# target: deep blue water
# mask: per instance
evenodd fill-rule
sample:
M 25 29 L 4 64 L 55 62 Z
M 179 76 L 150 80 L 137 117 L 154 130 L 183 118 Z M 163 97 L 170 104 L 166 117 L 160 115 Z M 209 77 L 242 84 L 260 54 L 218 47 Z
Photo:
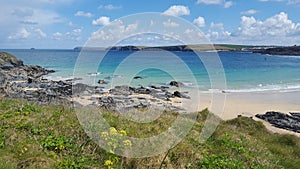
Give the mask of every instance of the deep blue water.
M 111 51 L 105 54 L 103 51 L 97 51 L 79 52 L 71 50 L 3 50 L 11 53 L 23 60 L 25 64 L 38 65 L 58 71 L 48 76 L 48 78 L 58 79 L 74 77 L 83 77 L 86 81 L 90 81 L 94 83 L 99 79 L 104 79 L 111 83 L 124 82 L 136 85 L 165 84 L 172 80 L 184 81 L 189 87 L 197 87 L 201 90 L 207 91 L 211 88 L 210 77 L 217 77 L 222 71 L 218 65 L 213 62 L 209 66 L 211 71 L 209 75 L 203 63 L 195 53 L 191 52 L 179 52 L 145 51 L 138 52 L 122 51 Z M 270 90 L 281 91 L 300 90 L 300 56 L 274 56 L 251 53 L 235 52 L 218 52 L 225 74 L 227 87 L 227 91 L 234 92 L 252 92 Z M 142 76 L 144 79 L 131 79 L 137 75 Z M 202 52 L 201 56 L 209 55 L 212 53 Z M 103 59 L 99 65 L 99 58 Z M 104 57 L 99 57 L 104 54 Z M 195 82 L 192 77 L 195 77 Z M 98 74 L 91 74 L 98 72 Z

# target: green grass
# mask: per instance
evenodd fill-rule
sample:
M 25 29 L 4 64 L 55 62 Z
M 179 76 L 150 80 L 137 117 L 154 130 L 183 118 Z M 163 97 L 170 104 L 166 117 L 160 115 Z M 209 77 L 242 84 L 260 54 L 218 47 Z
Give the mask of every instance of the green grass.
M 215 168 L 219 169 L 232 168 L 289 168 L 287 169 L 299 168 L 300 164 L 300 139 L 294 136 L 274 134 L 269 133 L 262 123 L 255 121 L 250 118 L 242 117 L 227 121 L 221 121 L 217 129 L 209 139 L 203 143 L 199 143 L 200 131 L 209 112 L 206 109 L 199 113 L 196 122 L 186 137 L 177 145 L 166 153 L 152 157 L 131 159 L 117 156 L 105 151 L 92 141 L 83 130 L 77 119 L 75 111 L 71 108 L 51 105 L 47 106 L 38 106 L 22 100 L 16 100 L 2 99 L 0 102 L 0 169 L 23 168 L 65 168 L 69 169 L 84 168 L 110 168 L 104 165 L 107 160 L 113 161 L 113 168 L 158 168 L 162 165 L 162 168 Z M 103 116 L 110 125 L 116 128 L 118 132 L 122 130 L 126 130 L 127 135 L 132 137 L 147 138 L 158 134 L 166 130 L 174 121 L 179 113 L 172 112 L 163 112 L 159 118 L 150 123 L 141 124 L 130 121 L 126 119 L 119 114 L 103 111 Z M 120 144 L 117 140 L 115 143 Z

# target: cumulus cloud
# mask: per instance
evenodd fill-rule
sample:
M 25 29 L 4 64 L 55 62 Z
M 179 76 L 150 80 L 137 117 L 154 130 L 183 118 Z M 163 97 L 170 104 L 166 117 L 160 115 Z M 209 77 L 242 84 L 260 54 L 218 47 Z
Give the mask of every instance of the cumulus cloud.
M 60 40 L 62 38 L 63 34 L 59 32 L 55 32 L 57 33 L 53 33 L 52 37 L 53 35 L 53 39 L 58 40 Z
M 74 29 L 64 33 L 60 32 L 57 32 L 53 33 L 51 38 L 55 40 L 68 40 L 77 41 L 81 40 L 82 29 L 77 28 L 79 29 Z
M 211 22 L 210 27 L 212 29 L 219 29 L 223 30 L 224 28 L 224 24 L 222 23 L 217 23 Z
M 164 22 L 163 23 L 164 26 L 167 27 L 177 27 L 180 25 L 178 23 L 174 22 L 172 22 L 169 18 L 168 21 Z
M 212 4 L 216 4 L 214 5 L 219 4 L 217 5 L 223 4 L 223 0 L 197 0 L 197 3 L 201 3 L 211 5 Z
M 166 15 L 177 16 L 190 15 L 190 11 L 188 7 L 186 6 L 178 5 L 174 5 L 172 6 L 162 13 Z
M 30 35 L 31 34 L 27 29 L 23 28 L 22 28 L 15 33 L 9 36 L 8 39 L 16 40 L 17 39 L 27 39 Z
M 109 5 L 101 5 L 97 8 L 100 9 L 113 10 L 123 8 L 120 6 L 115 6 L 111 4 L 107 4 Z
M 253 9 L 249 9 L 251 10 L 243 11 L 242 10 L 241 14 L 246 15 L 253 15 L 257 13 L 258 13 L 258 11 Z
M 106 16 L 102 16 L 97 19 L 92 21 L 92 25 L 99 26 L 105 26 L 109 24 L 110 24 L 110 18 Z
M 88 12 L 80 11 L 78 11 L 73 15 L 77 16 L 88 17 L 89 18 L 93 16 L 93 14 Z
M 241 18 L 240 27 L 238 28 L 237 35 L 240 35 L 250 37 L 261 37 L 270 36 L 283 37 L 288 36 L 299 33 L 300 31 L 300 23 L 295 23 L 288 19 L 288 15 L 286 13 L 282 12 L 280 13 L 275 15 L 269 18 L 264 21 L 257 20 L 253 17 L 242 16 Z
M 39 28 L 34 30 L 36 31 L 34 32 L 38 33 L 39 38 L 46 38 L 47 36 L 47 34 L 40 29 Z
M 198 18 L 194 19 L 193 23 L 199 27 L 205 27 L 205 19 L 203 17 L 199 16 Z
M 225 41 L 230 39 L 232 33 L 228 31 L 227 32 L 224 28 L 224 24 L 222 23 L 217 23 L 211 22 L 209 29 L 206 34 L 206 37 L 210 39 L 216 43 L 219 42 L 225 42 Z
M 213 5 L 221 5 L 225 8 L 228 8 L 232 6 L 233 4 L 233 2 L 232 1 L 218 0 L 197 0 L 197 1 L 198 4 L 202 3 L 200 4 Z
M 117 21 L 112 22 L 103 30 L 99 30 L 95 32 L 92 33 L 89 43 L 90 46 L 110 46 L 109 42 L 110 43 L 114 42 L 115 40 L 122 39 L 127 39 L 124 37 L 126 37 L 137 30 L 138 25 L 137 23 L 133 23 L 127 24 L 123 23 L 123 21 L 119 20 L 115 20 Z
M 233 4 L 233 2 L 231 1 L 226 1 L 224 4 L 224 8 L 228 8 L 232 6 Z
M 81 38 L 82 29 L 75 29 L 69 32 L 65 33 L 66 38 L 73 40 L 79 41 Z

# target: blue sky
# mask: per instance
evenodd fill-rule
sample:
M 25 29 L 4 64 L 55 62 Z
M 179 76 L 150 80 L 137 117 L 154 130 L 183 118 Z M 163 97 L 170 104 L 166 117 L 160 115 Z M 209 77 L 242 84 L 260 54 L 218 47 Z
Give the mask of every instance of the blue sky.
M 300 0 L 208 0 L 154 0 L 150 1 L 142 0 L 11 0 L 2 3 L 0 7 L 0 48 L 73 48 L 76 46 L 83 46 L 89 38 L 94 37 L 102 28 L 113 25 L 111 23 L 122 17 L 138 13 L 151 12 L 157 12 L 172 16 L 179 17 L 196 26 L 211 42 L 216 43 L 246 44 L 255 45 L 300 45 Z M 179 25 L 171 20 L 167 19 L 166 21 L 162 21 L 170 33 Z M 122 22 L 118 24 L 113 24 L 119 26 L 113 34 L 118 34 L 122 29 L 130 28 Z M 131 28 L 132 32 L 138 31 L 138 21 Z M 139 44 L 143 46 L 143 41 L 138 41 L 135 45 Z M 161 45 L 158 41 L 156 45 Z

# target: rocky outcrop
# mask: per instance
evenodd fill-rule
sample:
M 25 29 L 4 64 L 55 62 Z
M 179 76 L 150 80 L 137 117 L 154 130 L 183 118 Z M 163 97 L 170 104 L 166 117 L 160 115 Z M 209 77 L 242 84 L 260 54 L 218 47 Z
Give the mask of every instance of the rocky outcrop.
M 180 98 L 187 99 L 191 98 L 185 93 L 181 93 L 176 90 L 173 94 L 166 90 L 168 88 L 164 86 L 154 86 L 152 85 L 148 87 L 142 87 L 120 86 L 115 86 L 114 88 L 110 89 L 108 93 L 98 98 L 98 103 L 101 108 L 111 110 L 127 110 L 139 108 L 156 108 L 166 110 L 172 110 L 176 111 L 185 110 L 181 107 L 172 105 L 171 98 L 179 97 Z
M 266 121 L 273 125 L 273 126 L 284 129 L 300 133 L 300 113 L 294 113 L 286 114 L 278 112 L 270 111 L 272 112 L 267 112 L 264 114 L 257 114 L 256 117 Z
M 23 66 L 23 61 L 22 61 L 16 57 L 8 53 L 4 52 L 0 52 L 0 69 L 10 69 L 16 67 Z
M 171 86 L 180 87 L 185 85 L 181 82 L 176 81 L 172 81 L 168 84 Z
M 12 98 L 22 98 L 31 101 L 43 104 L 48 104 L 55 103 L 59 104 L 66 101 L 68 97 L 71 97 L 72 91 L 72 86 L 71 82 L 53 81 L 43 79 L 43 76 L 55 72 L 52 70 L 48 70 L 39 66 L 28 66 L 23 64 L 23 61 L 10 54 L 4 52 L 0 52 L 0 91 L 1 95 Z
M 176 97 L 186 99 L 190 98 L 187 94 L 182 92 L 176 91 L 172 93 L 168 91 L 169 86 L 156 86 L 152 85 L 147 87 L 116 86 L 105 92 L 101 86 L 91 86 L 79 83 L 74 83 L 77 79 L 61 81 L 54 81 L 42 78 L 43 76 L 55 71 L 45 69 L 39 66 L 24 66 L 22 61 L 11 55 L 6 54 L 2 56 L 2 65 L 7 65 L 0 69 L 0 93 L 1 93 L 10 98 L 21 98 L 40 104 L 69 104 L 73 103 L 72 100 L 89 98 L 93 102 L 92 106 L 97 106 L 104 109 L 115 110 L 127 110 L 140 108 L 159 107 L 165 110 L 183 110 L 183 108 L 174 106 L 170 99 Z M 172 85 L 180 87 L 181 83 L 173 81 Z M 106 84 L 106 80 L 99 80 L 98 84 Z M 84 105 L 77 100 L 75 105 L 78 106 Z

